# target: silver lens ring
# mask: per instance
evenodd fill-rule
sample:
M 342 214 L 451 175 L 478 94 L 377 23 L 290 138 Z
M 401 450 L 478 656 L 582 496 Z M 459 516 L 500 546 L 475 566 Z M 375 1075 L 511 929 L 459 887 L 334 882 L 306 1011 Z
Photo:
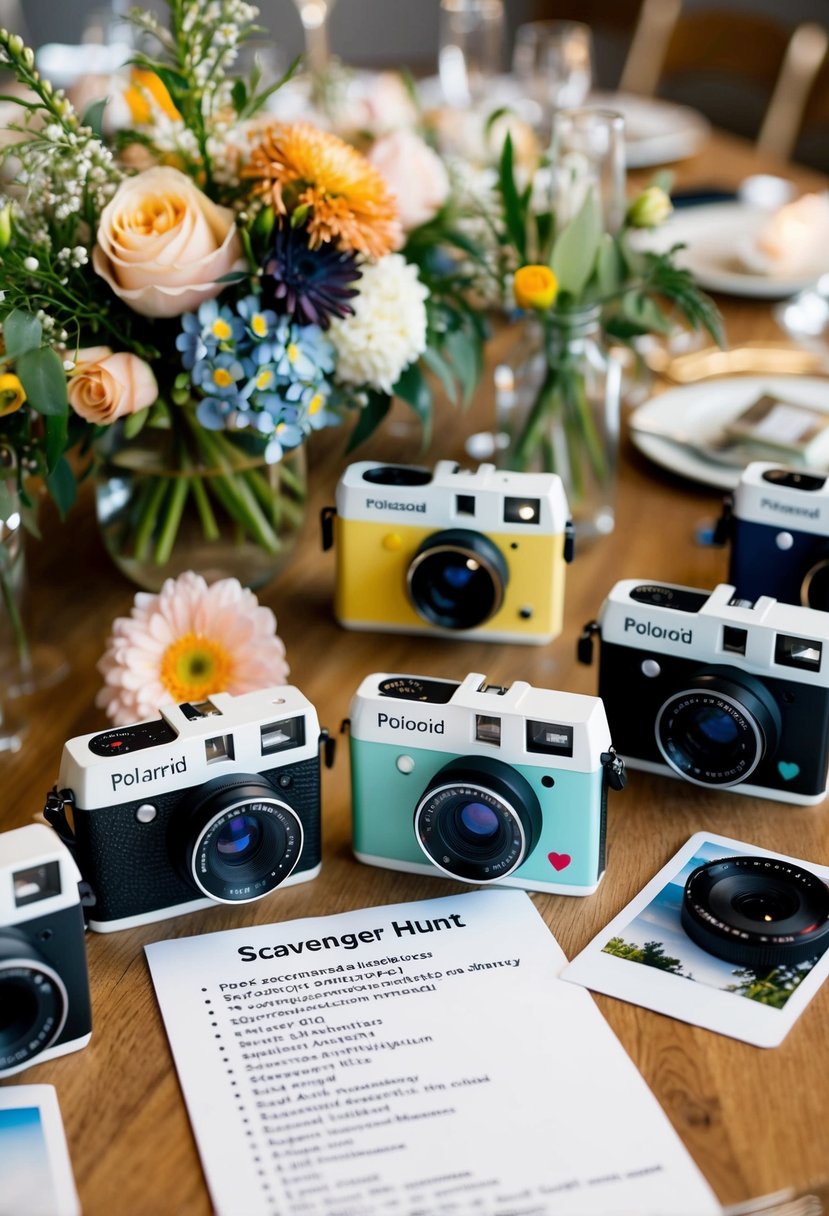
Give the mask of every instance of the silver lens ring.
M 302 823 L 294 810 L 286 803 L 275 798 L 247 797 L 227 806 L 207 820 L 195 839 L 190 858 L 190 876 L 200 891 L 213 901 L 233 905 L 258 900 L 282 883 L 294 870 L 302 853 L 304 838 Z M 231 895 L 217 893 L 217 880 L 210 866 L 210 858 L 221 832 L 233 819 L 243 815 L 258 819 L 267 830 L 269 824 L 284 834 L 285 848 L 281 855 L 274 854 L 273 861 L 257 879 L 251 880 L 241 868 L 236 876 L 239 890 L 247 893 Z M 233 887 L 229 880 L 225 880 L 225 885 Z
M 666 763 L 683 779 L 706 788 L 728 788 L 742 783 L 755 770 L 763 756 L 765 745 L 765 738 L 756 720 L 740 701 L 726 693 L 706 688 L 689 688 L 675 694 L 663 703 L 657 715 L 654 726 L 656 743 Z M 741 764 L 733 776 L 726 780 L 711 778 L 707 779 L 692 775 L 672 751 L 670 743 L 674 742 L 675 750 L 680 756 L 687 753 L 681 752 L 672 733 L 666 743 L 667 726 L 670 716 L 676 713 L 684 700 L 690 708 L 693 704 L 708 705 L 728 716 L 743 736 L 748 737 L 753 744 L 753 753 L 749 764 Z M 699 768 L 688 758 L 687 766 Z

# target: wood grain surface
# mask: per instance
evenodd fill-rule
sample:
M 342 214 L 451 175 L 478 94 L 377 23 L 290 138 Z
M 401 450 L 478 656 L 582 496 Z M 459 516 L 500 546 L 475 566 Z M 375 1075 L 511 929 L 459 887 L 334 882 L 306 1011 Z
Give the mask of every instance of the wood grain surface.
M 148 941 L 442 895 L 465 889 L 459 884 L 362 866 L 350 854 L 349 754 L 342 743 L 333 770 L 323 773 L 323 865 L 320 877 L 241 908 L 220 907 L 111 935 L 87 934 L 94 1026 L 88 1049 L 32 1068 L 7 1083 L 46 1082 L 56 1085 L 85 1216 L 205 1216 L 211 1206 L 142 950 Z M 598 671 L 576 664 L 575 640 L 617 578 L 632 576 L 709 588 L 726 579 L 726 552 L 695 543 L 696 529 L 719 515 L 721 492 L 684 481 L 640 456 L 623 433 L 615 533 L 580 553 L 568 571 L 564 634 L 552 644 L 536 647 L 347 632 L 333 621 L 334 555 L 321 551 L 318 515 L 345 464 L 346 430 L 313 435 L 309 450 L 311 499 L 303 534 L 287 567 L 259 598 L 275 610 L 295 682 L 316 705 L 322 723 L 336 734 L 363 675 L 384 670 L 459 678 L 475 670 L 500 683 L 522 678 L 540 686 L 594 694 Z M 735 1202 L 786 1188 L 826 1194 L 829 1186 L 829 988 L 823 989 L 779 1048 L 764 1051 L 609 998 L 597 997 L 598 1004 L 723 1202 Z M 71 677 L 58 687 L 15 703 L 29 721 L 25 745 L 17 755 L 0 757 L 0 830 L 29 823 L 57 775 L 64 740 L 107 725 L 93 701 L 101 680 L 96 670 L 111 619 L 128 612 L 135 589 L 110 565 L 98 538 L 88 485 L 69 521 L 61 528 L 47 504 L 43 509 L 44 541 L 29 545 L 30 596 L 27 615 L 32 635 L 58 644 L 71 661 Z M 609 798 L 608 872 L 596 895 L 586 898 L 533 895 L 534 903 L 570 958 L 589 941 L 696 830 L 709 830 L 814 861 L 829 861 L 829 812 L 705 790 L 662 777 L 632 772 L 626 792 Z M 493 422 L 493 395 L 487 377 L 469 413 L 440 403 L 432 447 L 422 455 L 400 409 L 357 456 L 429 464 L 446 457 L 463 458 L 464 437 Z M 784 171 L 804 188 L 825 187 L 824 180 L 807 171 L 758 161 L 747 144 L 717 133 L 697 157 L 677 167 L 677 185 L 735 186 L 750 171 Z M 767 301 L 722 299 L 729 342 L 781 338 Z M 490 367 L 516 336 L 500 323 L 489 356 Z M 585 1087 L 602 1102 L 602 1076 L 585 1076 Z

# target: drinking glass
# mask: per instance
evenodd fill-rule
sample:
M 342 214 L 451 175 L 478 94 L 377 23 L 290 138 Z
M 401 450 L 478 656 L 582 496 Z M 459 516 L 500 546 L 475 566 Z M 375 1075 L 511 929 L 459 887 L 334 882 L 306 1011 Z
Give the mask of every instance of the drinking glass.
M 336 0 L 294 0 L 302 22 L 305 40 L 306 65 L 313 75 L 319 76 L 325 73 L 329 63 L 330 55 L 328 33 L 328 22 Z
M 591 29 L 584 23 L 559 20 L 526 22 L 517 29 L 513 54 L 513 73 L 519 85 L 539 108 L 539 128 L 549 135 L 553 111 L 564 108 L 574 108 L 583 105 L 593 83 L 593 50 Z
M 439 75 L 443 94 L 447 105 L 459 108 L 471 108 L 482 102 L 501 66 L 504 18 L 503 0 L 441 0 L 440 17 Z
M 588 108 L 558 110 L 553 113 L 550 153 L 552 168 L 552 203 L 558 225 L 564 225 L 580 208 L 589 189 L 594 189 L 602 210 L 602 221 L 605 232 L 615 232 L 621 225 L 625 212 L 625 175 L 624 120 L 621 114 L 609 110 Z

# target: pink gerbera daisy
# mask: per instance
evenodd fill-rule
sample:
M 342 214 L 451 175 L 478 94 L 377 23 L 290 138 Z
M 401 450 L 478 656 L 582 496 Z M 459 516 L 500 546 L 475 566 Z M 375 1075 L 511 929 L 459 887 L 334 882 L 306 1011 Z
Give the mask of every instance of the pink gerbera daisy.
M 189 571 L 174 579 L 167 579 L 158 595 L 138 592 L 130 616 L 115 619 L 105 653 L 97 665 L 106 682 L 95 700 L 116 726 L 155 718 L 162 703 L 200 701 L 221 690 L 236 695 L 257 689 L 285 684 L 289 673 L 284 644 L 276 633 L 276 618 L 271 610 L 258 604 L 256 596 L 236 579 L 226 578 L 210 585 L 199 575 Z

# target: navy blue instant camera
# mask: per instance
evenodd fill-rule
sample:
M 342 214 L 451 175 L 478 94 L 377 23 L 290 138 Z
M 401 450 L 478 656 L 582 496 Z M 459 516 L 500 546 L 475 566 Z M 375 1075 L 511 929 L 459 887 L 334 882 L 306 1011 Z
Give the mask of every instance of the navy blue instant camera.
M 829 611 L 829 477 L 819 472 L 785 467 L 771 462 L 751 462 L 743 472 L 732 496 L 727 498 L 716 536 L 718 543 L 730 542 L 730 558 L 727 581 L 735 587 L 738 598 L 754 601 L 764 594 L 779 601 Z

